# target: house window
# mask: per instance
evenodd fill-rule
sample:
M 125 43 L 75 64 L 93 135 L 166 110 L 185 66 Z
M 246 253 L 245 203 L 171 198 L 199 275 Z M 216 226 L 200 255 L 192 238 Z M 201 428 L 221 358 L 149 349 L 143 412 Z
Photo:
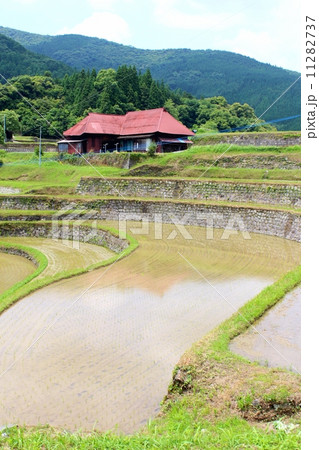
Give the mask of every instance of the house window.
M 133 151 L 133 140 L 131 140 L 127 139 L 129 140 L 124 140 L 122 146 L 122 150 L 125 151 Z
M 68 151 L 68 143 L 59 143 L 58 146 L 58 151 Z

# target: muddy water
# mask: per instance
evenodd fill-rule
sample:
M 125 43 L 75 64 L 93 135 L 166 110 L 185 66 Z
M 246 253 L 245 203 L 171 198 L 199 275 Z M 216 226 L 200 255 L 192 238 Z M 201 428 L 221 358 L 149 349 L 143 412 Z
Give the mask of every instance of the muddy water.
M 243 240 L 241 236 L 233 236 L 227 241 L 221 240 L 217 230 L 213 240 L 207 242 L 204 228 L 188 228 L 193 240 L 185 240 L 178 235 L 174 240 L 173 227 L 168 225 L 163 228 L 163 240 L 155 240 L 152 226 L 147 236 L 139 235 L 140 247 L 127 258 L 110 267 L 56 283 L 30 295 L 0 316 L 1 373 L 0 404 L 0 423 L 25 423 L 31 425 L 46 423 L 72 430 L 111 429 L 117 426 L 119 430 L 128 433 L 137 430 L 158 412 L 160 402 L 167 391 L 173 368 L 185 350 L 276 278 L 299 262 L 299 244 L 272 237 L 253 235 L 250 241 Z
M 36 266 L 30 261 L 28 259 L 21 256 L 13 255 L 4 253 L 0 253 L 0 294 L 1 294 L 16 283 L 23 280 L 25 278 L 30 275 L 36 270 Z
M 111 258 L 115 253 L 105 248 L 99 246 L 81 242 L 62 240 L 55 240 L 42 238 L 20 237 L 1 237 L 1 240 L 5 242 L 16 243 L 38 249 L 45 254 L 48 260 L 48 267 L 40 274 L 38 278 L 42 278 L 48 275 L 54 275 L 60 272 L 66 271 L 89 266 L 90 265 Z
M 283 300 L 266 313 L 263 318 L 256 323 L 255 326 L 242 335 L 233 340 L 230 346 L 231 350 L 240 355 L 254 361 L 258 361 L 271 367 L 283 367 L 300 373 L 301 369 L 301 289 L 298 287 L 286 295 Z

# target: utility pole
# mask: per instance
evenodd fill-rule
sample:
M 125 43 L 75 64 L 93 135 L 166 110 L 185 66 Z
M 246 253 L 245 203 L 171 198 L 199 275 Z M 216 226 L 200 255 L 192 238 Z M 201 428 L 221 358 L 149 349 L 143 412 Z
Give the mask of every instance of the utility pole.
M 5 144 L 7 140 L 6 137 L 6 115 L 4 115 L 4 142 Z
M 42 128 L 40 125 L 40 133 L 39 148 L 39 166 L 41 166 L 41 154 L 42 150 L 41 145 L 42 132 Z

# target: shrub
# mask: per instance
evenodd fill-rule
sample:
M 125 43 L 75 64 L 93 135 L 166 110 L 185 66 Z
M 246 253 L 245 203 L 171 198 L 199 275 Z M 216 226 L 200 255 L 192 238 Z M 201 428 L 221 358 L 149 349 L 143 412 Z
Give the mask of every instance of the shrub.
M 149 146 L 147 152 L 150 157 L 153 157 L 154 156 L 156 152 L 157 146 L 155 142 L 152 142 Z
M 37 146 L 34 148 L 34 152 L 35 156 L 39 156 L 39 146 Z M 45 146 L 42 145 L 41 148 L 41 156 L 42 156 L 45 150 Z

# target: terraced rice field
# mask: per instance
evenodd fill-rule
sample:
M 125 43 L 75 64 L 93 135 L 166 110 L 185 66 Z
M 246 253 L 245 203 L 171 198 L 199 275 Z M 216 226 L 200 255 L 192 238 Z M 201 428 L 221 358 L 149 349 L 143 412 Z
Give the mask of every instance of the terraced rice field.
M 1 294 L 12 286 L 25 278 L 34 272 L 36 266 L 30 261 L 26 258 L 19 256 L 0 252 L 0 294 Z
M 111 250 L 95 245 L 75 241 L 44 239 L 46 238 L 16 237 L 1 237 L 1 241 L 15 244 L 24 245 L 35 248 L 45 254 L 48 259 L 48 267 L 40 274 L 38 278 L 42 278 L 48 275 L 53 275 L 65 271 L 89 266 L 97 262 L 111 258 L 115 254 Z
M 242 235 L 232 236 L 227 240 L 221 240 L 221 231 L 214 229 L 214 240 L 207 240 L 205 228 L 186 227 L 191 239 L 184 239 L 172 225 L 163 225 L 163 240 L 155 239 L 154 225 L 150 225 L 147 235 L 136 234 L 140 246 L 133 254 L 111 266 L 56 283 L 35 292 L 14 305 L 0 316 L 1 337 L 0 342 L 1 353 L 0 424 L 15 423 L 33 425 L 44 422 L 71 430 L 113 429 L 118 425 L 118 430 L 129 433 L 138 429 L 159 411 L 160 402 L 166 393 L 173 368 L 185 350 L 282 274 L 296 266 L 300 260 L 300 247 L 298 243 L 274 237 L 251 234 L 251 240 L 244 240 Z M 52 244 L 45 240 L 32 241 L 28 237 L 28 246 L 36 246 L 42 251 L 52 252 Z M 57 265 L 69 258 L 67 253 L 57 261 Z M 141 224 L 129 224 L 130 227 L 140 228 Z M 79 264 L 75 257 L 68 264 Z M 8 242 L 21 241 L 7 238 Z
M 261 318 L 254 326 L 241 335 L 235 338 L 229 348 L 234 352 L 251 360 L 256 361 L 271 367 L 283 367 L 296 372 L 301 372 L 301 325 L 300 321 L 301 311 L 301 288 L 299 286 L 285 296 L 283 300 L 276 305 Z

